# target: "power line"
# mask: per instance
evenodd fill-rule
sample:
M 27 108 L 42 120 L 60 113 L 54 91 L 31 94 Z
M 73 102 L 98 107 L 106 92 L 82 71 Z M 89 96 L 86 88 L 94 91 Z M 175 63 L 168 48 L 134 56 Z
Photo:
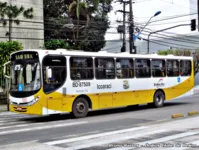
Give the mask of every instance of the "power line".
M 199 13 L 191 13 L 186 15 L 182 15 L 171 17 L 170 17 L 163 19 L 155 20 L 150 22 L 150 23 L 163 21 L 168 20 L 179 18 L 187 16 L 189 16 L 194 15 Z M 143 23 L 139 23 L 141 24 L 145 24 L 144 21 Z
M 189 47 L 189 46 L 183 44 L 179 44 L 171 42 L 167 42 L 164 40 L 164 44 L 165 43 L 176 45 L 178 46 Z M 152 35 L 150 36 L 158 37 L 160 36 Z M 192 48 L 198 49 L 199 47 L 194 47 Z M 164 38 L 161 37 L 162 39 L 166 39 L 168 40 L 170 39 Z M 178 41 L 174 39 L 173 39 L 172 41 Z M 159 40 L 152 40 L 155 41 L 161 41 Z M 144 34 L 142 35 L 146 35 L 148 34 Z
M 181 38 L 185 39 L 189 41 L 189 40 L 192 41 L 199 42 L 199 41 L 195 40 L 190 40 L 190 37 L 193 37 L 193 35 L 187 35 L 174 33 L 166 31 L 162 31 L 162 33 L 170 34 L 175 35 L 173 37 L 179 36 L 178 37 L 178 39 L 180 35 L 180 39 Z M 145 28 L 145 32 L 151 33 L 149 32 L 155 32 L 155 30 L 152 30 L 148 28 Z M 155 34 L 159 34 L 161 33 L 157 33 Z M 167 36 L 169 36 L 168 34 Z M 149 31 L 146 31 L 147 30 Z M 171 37 L 172 37 L 172 36 L 171 35 Z M 182 38 L 182 36 L 183 36 L 183 37 Z

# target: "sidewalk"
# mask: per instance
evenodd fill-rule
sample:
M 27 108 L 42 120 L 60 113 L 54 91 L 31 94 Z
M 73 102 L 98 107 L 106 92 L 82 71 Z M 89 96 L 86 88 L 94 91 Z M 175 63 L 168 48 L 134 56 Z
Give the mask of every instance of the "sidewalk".
M 7 110 L 7 105 L 5 104 L 0 104 L 0 112 L 8 111 Z

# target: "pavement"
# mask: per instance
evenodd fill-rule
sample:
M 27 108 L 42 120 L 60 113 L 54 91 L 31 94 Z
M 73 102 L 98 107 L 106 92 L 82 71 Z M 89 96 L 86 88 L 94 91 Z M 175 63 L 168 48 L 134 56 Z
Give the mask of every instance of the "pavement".
M 0 107 L 0 112 L 8 111 L 7 110 L 7 105 L 5 104 L 1 104 Z
M 37 140 L 6 145 L 0 146 L 0 150 L 15 150 L 16 148 L 19 150 L 79 150 L 94 150 L 92 149 L 99 150 L 134 150 L 132 149 L 141 150 L 160 150 L 165 148 L 169 150 L 195 150 L 199 149 L 199 115 L 184 118 L 180 118 L 168 121 L 159 121 L 151 123 L 146 123 L 140 124 L 136 127 L 104 132 L 102 133 L 95 133 L 76 137 L 72 137 L 66 136 L 65 138 L 48 141 L 41 141 Z

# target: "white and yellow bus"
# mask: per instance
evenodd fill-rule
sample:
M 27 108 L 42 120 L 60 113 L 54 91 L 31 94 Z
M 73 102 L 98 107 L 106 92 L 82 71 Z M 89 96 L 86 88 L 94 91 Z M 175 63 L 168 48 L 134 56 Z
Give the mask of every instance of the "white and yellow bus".
M 10 59 L 11 71 L 10 78 L 11 80 L 9 96 L 10 106 L 9 104 L 10 111 L 27 114 L 44 115 L 66 113 L 70 112 L 76 117 L 85 117 L 90 110 L 94 110 L 137 105 L 147 103 L 156 107 L 162 107 L 165 101 L 179 97 L 186 96 L 193 94 L 194 82 L 194 66 L 192 57 L 186 57 L 167 55 L 169 56 L 161 56 L 156 54 L 146 55 L 123 53 L 118 54 L 101 52 L 92 52 L 70 51 L 62 49 L 55 50 L 23 50 L 11 54 Z

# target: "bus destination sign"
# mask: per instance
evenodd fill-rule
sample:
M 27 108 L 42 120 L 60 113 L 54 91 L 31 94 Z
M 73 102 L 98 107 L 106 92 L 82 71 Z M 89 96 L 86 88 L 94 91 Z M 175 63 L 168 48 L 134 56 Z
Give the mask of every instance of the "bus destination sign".
M 18 55 L 15 55 L 15 60 L 28 59 L 33 59 L 33 54 L 22 54 Z
M 28 60 L 33 59 L 38 59 L 38 54 L 34 52 L 19 52 L 21 53 L 16 53 L 11 56 L 11 58 L 12 62 L 14 60 L 23 60 L 30 59 Z

